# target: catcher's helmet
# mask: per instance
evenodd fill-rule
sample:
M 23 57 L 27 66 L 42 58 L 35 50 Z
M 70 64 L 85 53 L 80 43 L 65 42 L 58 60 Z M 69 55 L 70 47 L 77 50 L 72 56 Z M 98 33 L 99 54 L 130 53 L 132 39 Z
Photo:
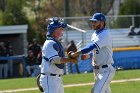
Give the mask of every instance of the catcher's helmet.
M 59 18 L 55 17 L 53 18 L 49 18 L 48 21 L 50 21 L 50 22 L 47 27 L 47 31 L 48 29 L 47 35 L 51 35 L 54 31 L 56 29 L 62 27 L 64 28 L 67 27 L 67 24 L 63 22 L 63 20 Z
M 104 15 L 105 14 L 99 13 L 95 13 L 91 19 L 89 20 L 92 21 L 106 21 L 106 19 Z

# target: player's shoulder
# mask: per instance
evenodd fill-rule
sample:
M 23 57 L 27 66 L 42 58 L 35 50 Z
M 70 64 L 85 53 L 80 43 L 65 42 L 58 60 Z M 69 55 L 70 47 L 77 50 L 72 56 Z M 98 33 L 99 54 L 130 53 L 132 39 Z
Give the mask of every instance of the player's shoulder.
M 107 35 L 110 34 L 109 29 L 104 29 L 101 34 L 103 35 Z
M 46 40 L 44 44 L 44 46 L 49 46 L 50 44 L 50 46 L 56 43 L 55 41 L 51 40 Z
M 104 29 L 103 30 L 104 33 L 108 33 L 109 31 L 110 30 L 106 28 Z
M 51 40 L 46 40 L 43 46 L 42 50 L 47 50 L 47 51 L 53 48 L 53 47 L 55 43 L 55 41 Z
M 104 29 L 100 34 L 98 37 L 101 39 L 102 37 L 102 39 L 109 38 L 110 37 L 110 33 L 108 29 Z
M 57 43 L 53 40 L 46 40 L 46 43 L 52 44 Z

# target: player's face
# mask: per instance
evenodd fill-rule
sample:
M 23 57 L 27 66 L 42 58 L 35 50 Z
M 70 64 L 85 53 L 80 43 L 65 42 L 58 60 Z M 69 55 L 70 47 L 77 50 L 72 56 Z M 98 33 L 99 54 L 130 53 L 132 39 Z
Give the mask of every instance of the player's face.
M 97 30 L 101 28 L 102 27 L 101 24 L 102 24 L 101 21 L 91 21 L 91 27 L 93 30 Z
M 54 37 L 58 40 L 62 35 L 63 37 L 64 28 L 60 27 L 61 28 L 57 28 L 54 33 Z

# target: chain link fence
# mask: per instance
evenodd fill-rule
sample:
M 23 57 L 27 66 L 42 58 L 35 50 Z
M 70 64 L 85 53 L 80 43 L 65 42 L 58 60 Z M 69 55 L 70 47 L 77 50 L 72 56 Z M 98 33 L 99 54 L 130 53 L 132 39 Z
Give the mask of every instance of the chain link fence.
M 130 25 L 133 25 L 138 28 L 140 25 L 140 15 L 116 15 L 114 16 L 106 16 L 106 27 L 111 29 L 118 28 L 129 28 Z M 83 17 L 64 17 L 64 18 L 66 21 L 68 23 L 79 28 L 86 30 L 90 29 L 89 19 L 93 17 L 91 16 L 85 16 Z
M 86 33 L 80 32 L 70 28 L 67 28 L 65 32 L 63 37 L 65 42 L 65 46 L 67 45 L 69 41 L 74 40 L 78 45 L 81 41 L 81 47 L 87 45 L 85 44 L 89 43 L 91 35 L 92 35 L 93 31 L 90 27 L 91 27 L 90 24 L 89 19 L 93 17 L 91 16 L 85 16 L 83 17 L 64 17 L 65 21 L 69 24 L 78 28 L 80 28 L 86 31 Z M 122 31 L 123 33 L 124 31 L 123 36 L 127 36 L 128 31 L 130 26 L 133 25 L 138 29 L 135 30 L 139 31 L 140 30 L 139 25 L 140 27 L 140 15 L 119 15 L 115 16 L 106 16 L 106 27 L 112 30 L 109 31 L 113 32 L 114 31 L 118 32 L 117 34 L 121 36 L 120 38 L 124 38 L 120 35 L 122 35 L 121 31 L 119 30 L 124 30 Z M 119 39 L 119 37 L 115 36 L 117 37 L 113 38 L 116 40 L 114 42 L 117 42 L 116 39 Z M 128 40 L 124 40 L 124 42 L 127 43 L 126 41 Z M 114 33 L 110 33 L 113 34 L 114 37 L 115 33 Z M 115 47 L 117 46 L 112 46 Z M 139 40 L 138 38 L 137 40 Z M 133 43 L 133 40 L 132 41 Z M 125 48 L 125 45 L 124 46 Z M 127 48 L 127 45 L 126 46 Z

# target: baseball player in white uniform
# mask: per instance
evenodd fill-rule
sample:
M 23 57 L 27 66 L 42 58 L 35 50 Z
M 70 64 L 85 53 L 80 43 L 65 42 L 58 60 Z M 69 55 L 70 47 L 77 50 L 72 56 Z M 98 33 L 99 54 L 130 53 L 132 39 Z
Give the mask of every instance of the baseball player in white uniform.
M 64 49 L 59 41 L 58 42 L 59 38 L 63 35 L 64 28 L 67 27 L 67 24 L 64 23 L 59 20 L 60 19 L 56 17 L 49 20 L 51 21 L 47 27 L 48 32 L 47 33 L 47 39 L 44 44 L 43 47 L 42 52 L 42 56 L 41 73 L 40 79 L 39 82 L 40 80 L 40 85 L 42 86 L 44 93 L 64 93 L 63 82 L 61 77 L 63 74 L 64 63 L 69 62 L 77 63 L 77 59 L 66 58 L 65 56 Z
M 92 93 L 111 93 L 110 84 L 110 83 L 113 78 L 115 74 L 115 70 L 113 66 L 112 65 L 114 62 L 112 56 L 113 52 L 112 51 L 112 40 L 108 29 L 105 28 L 105 22 L 106 18 L 105 18 L 104 14 L 100 13 L 95 13 L 91 19 L 90 20 L 92 27 L 93 31 L 94 29 L 95 31 L 92 35 L 91 39 L 91 43 L 83 48 L 83 49 L 74 53 L 71 53 L 72 58 L 73 57 L 76 57 L 80 55 L 81 54 L 83 54 L 82 59 L 85 59 L 89 57 L 89 54 L 87 54 L 91 51 L 93 55 L 92 60 L 93 58 L 92 64 L 94 68 L 95 83 L 93 88 L 91 92 Z

